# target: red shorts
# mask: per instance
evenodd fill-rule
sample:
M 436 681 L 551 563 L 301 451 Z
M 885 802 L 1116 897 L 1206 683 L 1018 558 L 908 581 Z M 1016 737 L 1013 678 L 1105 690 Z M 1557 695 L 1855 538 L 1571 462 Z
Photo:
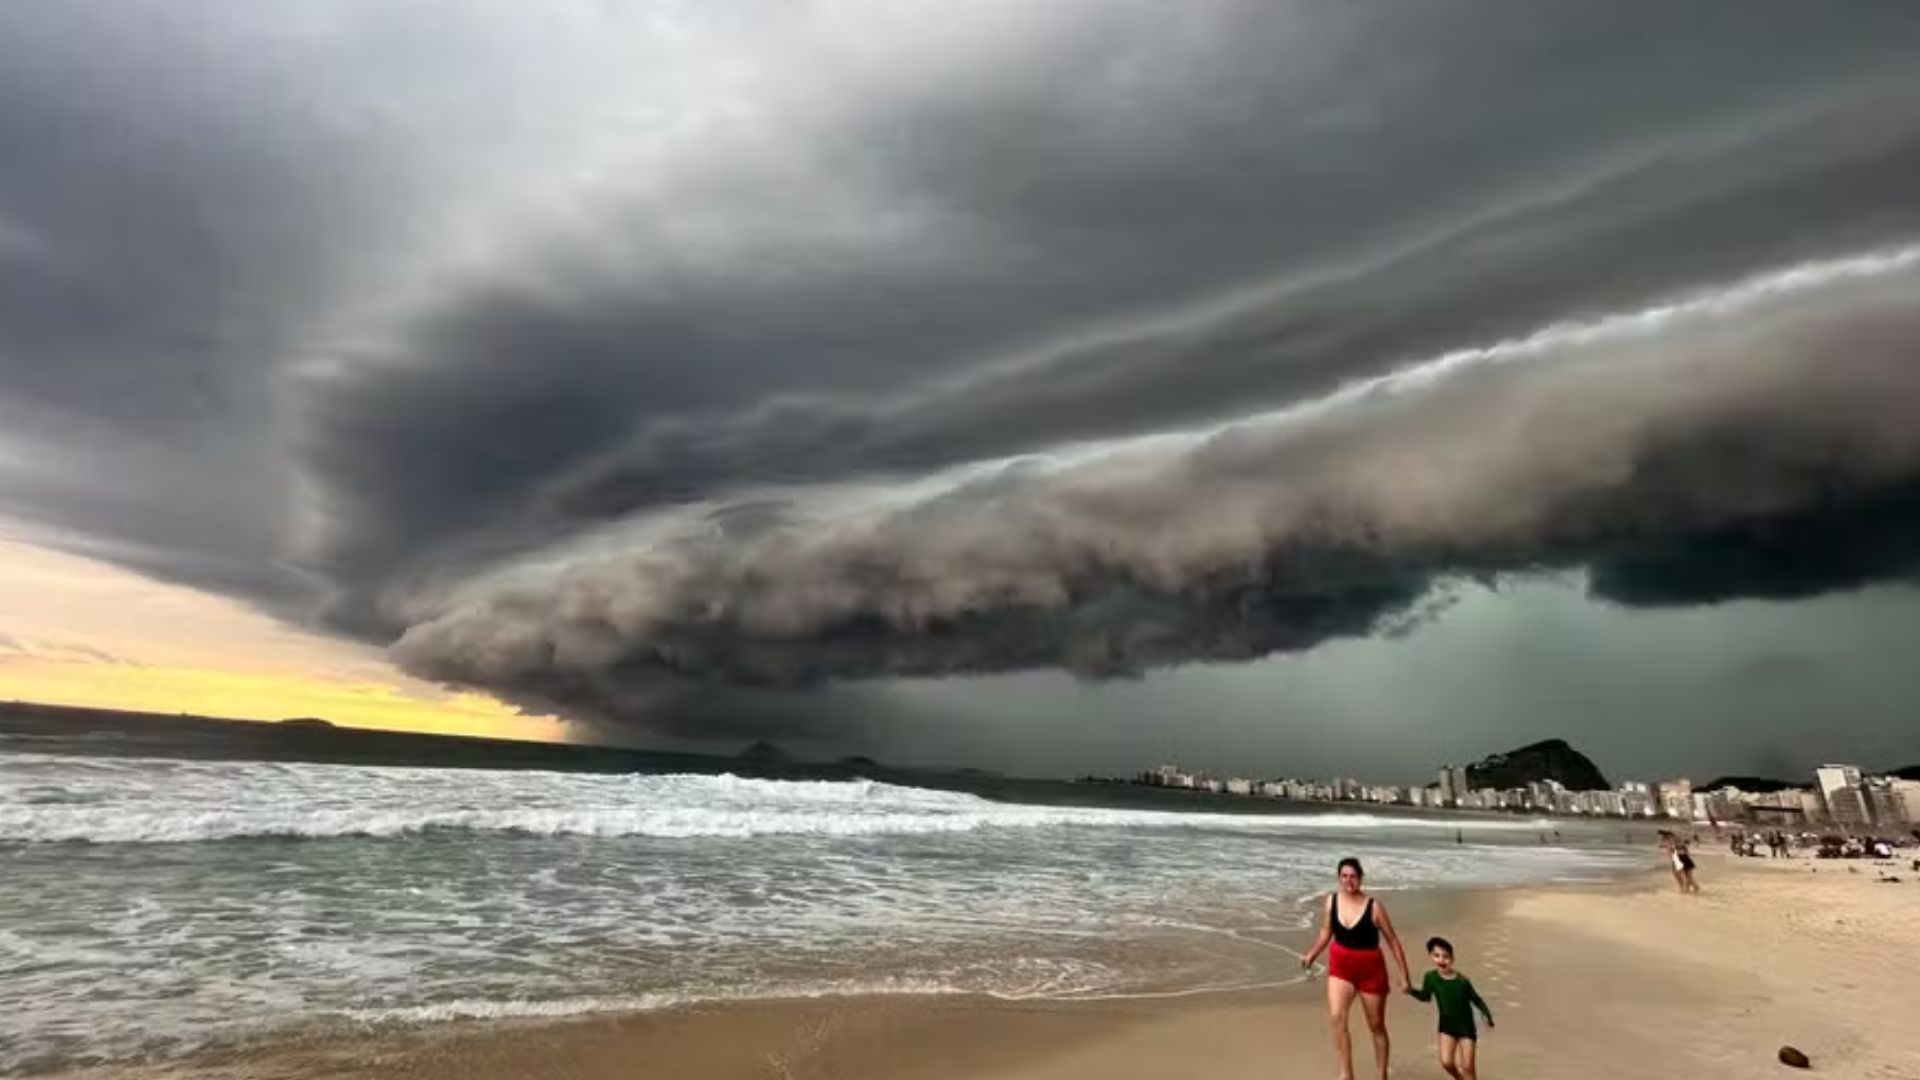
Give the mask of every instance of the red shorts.
M 1328 977 L 1344 980 L 1353 985 L 1360 993 L 1372 995 L 1387 995 L 1390 989 L 1384 953 L 1378 949 L 1349 949 L 1334 941 L 1328 955 Z

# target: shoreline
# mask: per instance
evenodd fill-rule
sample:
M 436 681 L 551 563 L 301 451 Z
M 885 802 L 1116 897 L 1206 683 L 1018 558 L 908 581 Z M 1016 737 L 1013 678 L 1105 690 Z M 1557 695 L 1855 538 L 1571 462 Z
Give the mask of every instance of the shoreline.
M 1425 967 L 1419 944 L 1435 932 L 1455 941 L 1461 965 L 1493 1007 L 1499 1027 L 1483 1034 L 1481 1074 L 1567 1080 L 1643 1069 L 1733 1080 L 1777 1069 L 1777 1048 L 1790 1043 L 1811 1055 L 1817 1075 L 1887 1079 L 1920 1076 L 1920 1039 L 1907 1018 L 1920 994 L 1908 967 L 1920 948 L 1920 876 L 1885 885 L 1867 868 L 1802 860 L 1737 860 L 1708 852 L 1701 862 L 1703 896 L 1681 898 L 1658 868 L 1602 883 L 1386 893 L 1417 981 Z M 90 1068 L 48 1075 L 77 1080 L 304 1080 L 401 1076 L 419 1080 L 657 1076 L 733 1080 L 1105 1080 L 1204 1073 L 1319 1078 L 1332 1074 L 1320 975 L 1307 981 L 1262 989 L 1078 1000 L 899 994 L 691 1005 L 650 1012 L 439 1024 L 428 1028 L 258 1045 L 164 1064 Z M 1431 1007 L 1395 996 L 1388 1009 L 1397 1077 L 1433 1076 Z M 1352 1022 L 1359 1075 L 1370 1075 L 1371 1052 L 1357 1010 Z
M 26 1074 L 39 1080 L 309 1080 L 322 1077 L 374 1077 L 401 1074 L 426 1080 L 552 1076 L 587 1078 L 621 1076 L 633 1053 L 674 1063 L 674 1077 L 908 1077 L 925 1080 L 994 1075 L 1072 1046 L 1106 1043 L 1123 1030 L 1191 1016 L 1210 1026 L 1231 1015 L 1272 1031 L 1276 1005 L 1287 1027 L 1323 1043 L 1324 960 L 1311 974 L 1300 971 L 1295 960 L 1315 931 L 1310 925 L 1258 943 L 1277 950 L 1272 982 L 1253 986 L 1215 986 L 1058 996 L 1008 997 L 965 991 L 900 991 L 692 1001 L 645 1009 L 616 1007 L 556 1015 L 453 1016 L 423 1024 L 369 1022 L 290 1030 L 157 1061 L 110 1063 Z M 1379 890 L 1409 942 L 1409 962 L 1418 980 L 1422 956 L 1406 924 L 1448 919 L 1477 902 L 1533 886 L 1487 885 Z M 892 1052 L 894 1042 L 946 1047 L 926 1060 L 904 1061 Z M 1618 889 L 1620 879 L 1537 887 Z M 969 1034 L 984 1026 L 994 1032 L 991 1042 L 977 1042 Z M 1316 894 L 1298 902 L 1308 924 Z

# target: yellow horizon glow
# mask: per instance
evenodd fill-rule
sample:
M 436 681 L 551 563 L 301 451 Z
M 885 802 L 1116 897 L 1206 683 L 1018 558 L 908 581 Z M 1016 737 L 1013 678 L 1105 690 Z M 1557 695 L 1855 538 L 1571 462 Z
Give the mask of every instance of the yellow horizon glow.
M 17 541 L 0 539 L 0 700 L 251 720 L 315 716 L 344 727 L 554 742 L 569 742 L 568 725 L 556 717 L 525 714 L 484 694 L 450 690 L 403 674 L 375 649 L 290 628 L 231 599 L 154 581 L 106 563 Z

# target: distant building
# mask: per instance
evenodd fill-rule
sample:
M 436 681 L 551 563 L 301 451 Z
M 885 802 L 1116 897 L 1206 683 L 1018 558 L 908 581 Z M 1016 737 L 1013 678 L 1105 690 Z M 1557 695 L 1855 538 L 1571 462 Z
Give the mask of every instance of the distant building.
M 1908 826 L 1920 825 L 1920 780 L 1911 780 L 1895 778 L 1890 780 L 1890 784 L 1899 801 L 1902 815 L 1902 822 Z
M 1862 791 L 1865 798 L 1867 814 L 1872 824 L 1885 828 L 1905 825 L 1911 820 L 1906 811 L 1901 793 L 1894 787 L 1895 782 L 1892 778 L 1876 777 L 1864 781 Z
M 1846 765 L 1823 765 L 1815 770 L 1816 784 L 1823 798 L 1837 790 L 1850 787 L 1857 788 L 1862 784 L 1862 774 L 1856 766 Z
M 1594 813 L 1604 815 L 1622 817 L 1626 816 L 1627 812 L 1623 795 L 1617 791 L 1599 791 L 1588 793 Z
M 1873 824 L 1870 807 L 1864 793 L 1864 780 L 1857 766 L 1833 764 L 1820 766 L 1814 774 L 1830 821 L 1835 827 L 1850 830 L 1863 830 Z
M 1694 805 L 1692 795 L 1692 785 L 1690 779 L 1682 777 L 1662 782 L 1659 786 L 1661 812 L 1667 817 L 1678 820 L 1694 821 Z
M 1634 781 L 1626 781 L 1621 784 L 1618 792 L 1621 797 L 1623 814 L 1629 817 L 1651 817 L 1656 813 L 1653 788 L 1647 783 Z

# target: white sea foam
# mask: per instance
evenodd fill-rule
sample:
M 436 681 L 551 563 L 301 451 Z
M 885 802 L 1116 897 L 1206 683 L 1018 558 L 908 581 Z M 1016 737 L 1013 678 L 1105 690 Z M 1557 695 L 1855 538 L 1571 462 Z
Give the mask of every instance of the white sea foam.
M 622 996 L 519 1000 L 459 999 L 415 1006 L 381 1009 L 347 1009 L 338 1014 L 345 1019 L 370 1026 L 408 1025 L 480 1020 L 557 1019 L 589 1015 L 652 1012 L 719 1003 L 869 996 L 944 996 L 979 992 L 971 989 L 923 979 L 893 978 L 826 984 L 774 985 L 690 993 L 654 993 Z
M 1208 829 L 1270 833 L 1405 828 L 1527 829 L 1530 823 L 1507 821 L 1456 822 L 1427 817 L 1353 813 L 1259 815 L 1037 806 L 1001 803 L 964 793 L 921 789 L 868 781 L 788 781 L 700 775 L 604 775 L 221 762 L 109 761 L 41 755 L 17 755 L 0 760 L 0 787 L 0 842 L 183 843 L 250 838 L 400 837 L 442 831 L 557 836 L 710 839 L 773 836 L 848 837 L 964 833 L 990 829 Z

